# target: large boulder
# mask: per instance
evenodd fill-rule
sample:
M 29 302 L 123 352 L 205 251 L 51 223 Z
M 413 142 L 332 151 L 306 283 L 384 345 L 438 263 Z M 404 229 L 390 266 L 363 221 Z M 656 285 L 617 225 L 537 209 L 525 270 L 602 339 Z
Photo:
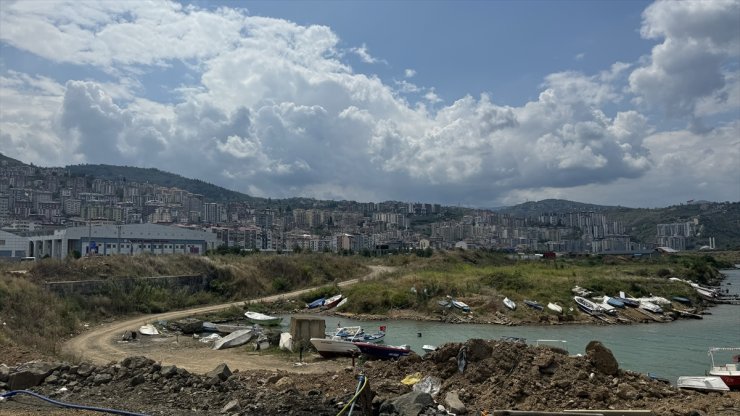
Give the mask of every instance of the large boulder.
M 170 326 L 186 334 L 191 334 L 202 331 L 203 326 L 203 321 L 195 318 L 186 318 L 174 322 Z
M 21 390 L 40 385 L 51 373 L 59 368 L 60 364 L 56 363 L 40 362 L 33 362 L 21 365 L 16 371 L 11 373 L 8 378 L 8 383 L 11 390 Z
M 470 362 L 478 362 L 490 357 L 493 351 L 493 347 L 489 343 L 482 339 L 470 339 L 465 343 L 465 347 L 467 347 L 467 360 Z
M 451 413 L 458 415 L 465 414 L 468 412 L 465 406 L 460 399 L 457 391 L 449 391 L 445 396 L 445 402 Z
M 205 375 L 210 379 L 217 378 L 221 381 L 225 381 L 230 377 L 232 373 L 229 368 L 224 362 L 212 370 Z
M 594 367 L 599 372 L 608 375 L 617 375 L 619 370 L 618 363 L 610 349 L 606 348 L 600 341 L 591 341 L 586 347 L 586 352 L 587 356 Z
M 413 391 L 393 399 L 386 400 L 380 407 L 380 414 L 397 414 L 401 416 L 417 416 L 428 407 L 433 406 L 433 399 L 430 394 L 422 392 Z

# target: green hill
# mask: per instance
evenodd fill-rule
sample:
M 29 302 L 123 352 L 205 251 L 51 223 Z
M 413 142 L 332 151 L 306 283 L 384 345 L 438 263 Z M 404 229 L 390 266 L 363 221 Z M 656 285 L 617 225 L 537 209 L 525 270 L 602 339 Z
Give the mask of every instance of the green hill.
M 593 211 L 597 212 L 618 209 L 622 207 L 605 206 L 558 199 L 547 199 L 545 200 L 528 202 L 509 207 L 496 208 L 496 212 L 510 215 L 514 217 L 529 218 L 535 218 L 544 213 L 557 213 L 574 212 Z

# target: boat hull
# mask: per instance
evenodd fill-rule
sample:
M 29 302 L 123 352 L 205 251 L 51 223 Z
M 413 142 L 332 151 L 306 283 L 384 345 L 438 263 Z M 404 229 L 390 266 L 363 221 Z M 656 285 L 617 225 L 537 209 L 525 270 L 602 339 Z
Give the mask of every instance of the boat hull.
M 548 309 L 555 312 L 559 314 L 562 313 L 562 307 L 556 304 L 552 303 L 548 303 Z
M 531 308 L 536 310 L 541 311 L 544 309 L 542 305 L 535 301 L 525 300 L 524 303 Z
M 515 310 L 516 309 L 516 305 L 515 302 L 514 302 L 507 297 L 503 301 L 504 305 L 511 310 Z
M 355 344 L 363 354 L 371 358 L 385 360 L 397 358 L 408 355 L 412 351 L 408 348 L 393 346 L 380 345 L 371 343 L 357 342 Z
M 730 389 L 720 377 L 706 376 L 695 377 L 691 376 L 683 376 L 678 378 L 677 385 L 678 388 L 706 391 L 729 391 Z
M 359 348 L 353 343 L 348 341 L 323 338 L 311 338 L 310 341 L 317 350 L 320 355 L 325 358 L 331 358 L 345 356 L 355 356 L 360 354 Z
M 254 335 L 253 331 L 250 329 L 233 332 L 227 336 L 215 342 L 213 348 L 215 350 L 225 349 L 234 347 L 239 346 L 245 344 L 251 340 Z
M 323 307 L 327 309 L 330 309 L 338 305 L 341 301 L 343 296 L 341 294 L 329 298 L 324 302 Z
M 246 319 L 250 322 L 256 324 L 267 326 L 279 325 L 282 321 L 283 317 L 275 317 L 254 312 L 246 312 L 245 315 Z

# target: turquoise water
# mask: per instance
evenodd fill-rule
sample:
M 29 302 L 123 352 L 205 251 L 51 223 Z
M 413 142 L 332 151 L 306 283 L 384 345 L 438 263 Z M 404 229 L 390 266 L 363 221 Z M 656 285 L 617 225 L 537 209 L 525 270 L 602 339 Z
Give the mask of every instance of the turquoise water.
M 339 322 L 342 326 L 361 325 L 370 333 L 382 324 L 387 326 L 386 344 L 394 345 L 407 344 L 416 352 L 423 354 L 422 344 L 440 345 L 449 342 L 463 342 L 471 338 L 498 339 L 503 336 L 523 337 L 532 344 L 539 339 L 553 339 L 566 340 L 570 354 L 583 353 L 587 342 L 598 339 L 611 349 L 623 369 L 655 374 L 675 382 L 677 377 L 685 375 L 704 375 L 710 364 L 707 352 L 710 347 L 740 347 L 740 305 L 719 305 L 708 309 L 713 314 L 705 316 L 703 320 L 684 319 L 665 324 L 642 324 L 601 326 L 593 325 L 519 326 L 512 327 L 496 325 L 462 324 L 449 324 L 434 322 L 404 321 L 357 321 L 332 317 L 324 317 L 327 329 L 336 327 Z M 722 271 L 728 277 L 722 284 L 722 289 L 729 289 L 731 293 L 740 293 L 740 270 Z

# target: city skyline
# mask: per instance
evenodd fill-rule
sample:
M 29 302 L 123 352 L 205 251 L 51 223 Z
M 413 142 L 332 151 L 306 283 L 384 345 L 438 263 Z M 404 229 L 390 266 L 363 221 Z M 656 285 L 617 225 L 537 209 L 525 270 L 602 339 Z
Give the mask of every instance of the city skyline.
M 740 77 L 737 70 L 740 51 L 739 2 L 491 2 L 377 3 L 355 2 L 195 2 L 183 3 L 102 2 L 3 2 L 0 6 L 0 145 L 7 156 L 42 166 L 90 163 L 154 167 L 260 197 L 284 198 L 296 196 L 362 201 L 406 200 L 479 207 L 492 207 L 550 198 L 635 207 L 667 206 L 690 200 L 732 201 L 740 199 Z

